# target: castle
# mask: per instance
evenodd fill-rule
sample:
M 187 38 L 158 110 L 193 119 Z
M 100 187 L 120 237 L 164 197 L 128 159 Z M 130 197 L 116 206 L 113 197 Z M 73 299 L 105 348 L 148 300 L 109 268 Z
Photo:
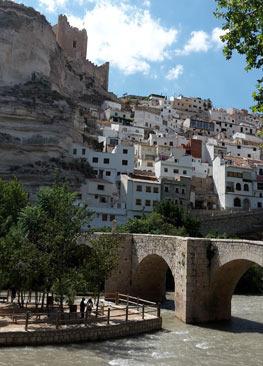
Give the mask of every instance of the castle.
M 51 85 L 52 89 L 57 91 L 66 96 L 91 101 L 97 97 L 98 103 L 104 99 L 111 99 L 108 92 L 109 62 L 98 67 L 86 59 L 88 37 L 86 30 L 80 30 L 69 25 L 66 16 L 60 15 L 58 19 L 58 24 L 53 27 L 48 23 L 44 16 L 32 8 L 7 0 L 7 1 L 0 0 L 0 86 L 11 86 L 28 82 L 34 80 L 45 80 Z

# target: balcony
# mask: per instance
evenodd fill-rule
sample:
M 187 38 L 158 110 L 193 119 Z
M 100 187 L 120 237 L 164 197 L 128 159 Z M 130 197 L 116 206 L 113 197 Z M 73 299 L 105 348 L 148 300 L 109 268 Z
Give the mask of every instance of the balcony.
M 256 180 L 259 182 L 263 182 L 263 176 L 261 175 L 257 175 Z

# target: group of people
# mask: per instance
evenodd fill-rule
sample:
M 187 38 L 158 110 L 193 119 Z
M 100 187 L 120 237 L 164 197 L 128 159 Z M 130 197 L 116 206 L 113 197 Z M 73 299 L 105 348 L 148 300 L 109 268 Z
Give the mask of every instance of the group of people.
M 82 298 L 81 302 L 80 303 L 80 309 L 81 317 L 84 318 L 85 307 L 86 307 L 87 317 L 89 318 L 91 315 L 92 309 L 93 307 L 93 303 L 91 298 L 86 302 L 85 298 Z

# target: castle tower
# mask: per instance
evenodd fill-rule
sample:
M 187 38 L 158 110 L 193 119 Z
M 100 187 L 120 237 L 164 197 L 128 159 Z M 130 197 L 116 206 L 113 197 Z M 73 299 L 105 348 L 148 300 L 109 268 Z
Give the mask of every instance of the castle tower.
M 53 27 L 53 29 L 56 35 L 56 40 L 57 42 L 63 50 L 66 55 L 73 58 L 82 59 L 86 59 L 87 47 L 87 43 L 88 39 L 86 29 L 79 30 L 79 28 L 71 27 L 68 21 L 66 16 L 60 15 L 58 19 L 58 24 Z

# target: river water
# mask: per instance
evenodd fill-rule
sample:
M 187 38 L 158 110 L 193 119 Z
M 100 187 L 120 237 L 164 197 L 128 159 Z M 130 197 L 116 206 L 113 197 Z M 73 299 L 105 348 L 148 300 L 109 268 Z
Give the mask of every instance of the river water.
M 52 347 L 52 346 L 38 347 L 0 348 L 0 365 L 18 366 L 54 366 L 88 365 L 97 366 L 108 365 L 117 366 L 154 365 L 167 366 L 171 365 L 182 366 L 207 365 L 211 366 L 230 365 L 245 365 L 254 366 L 263 365 L 263 296 L 233 296 L 232 303 L 232 320 L 219 323 L 202 326 L 187 325 L 175 319 L 171 301 L 166 302 L 162 311 L 163 321 L 163 331 L 136 337 L 96 343 L 86 343 Z

